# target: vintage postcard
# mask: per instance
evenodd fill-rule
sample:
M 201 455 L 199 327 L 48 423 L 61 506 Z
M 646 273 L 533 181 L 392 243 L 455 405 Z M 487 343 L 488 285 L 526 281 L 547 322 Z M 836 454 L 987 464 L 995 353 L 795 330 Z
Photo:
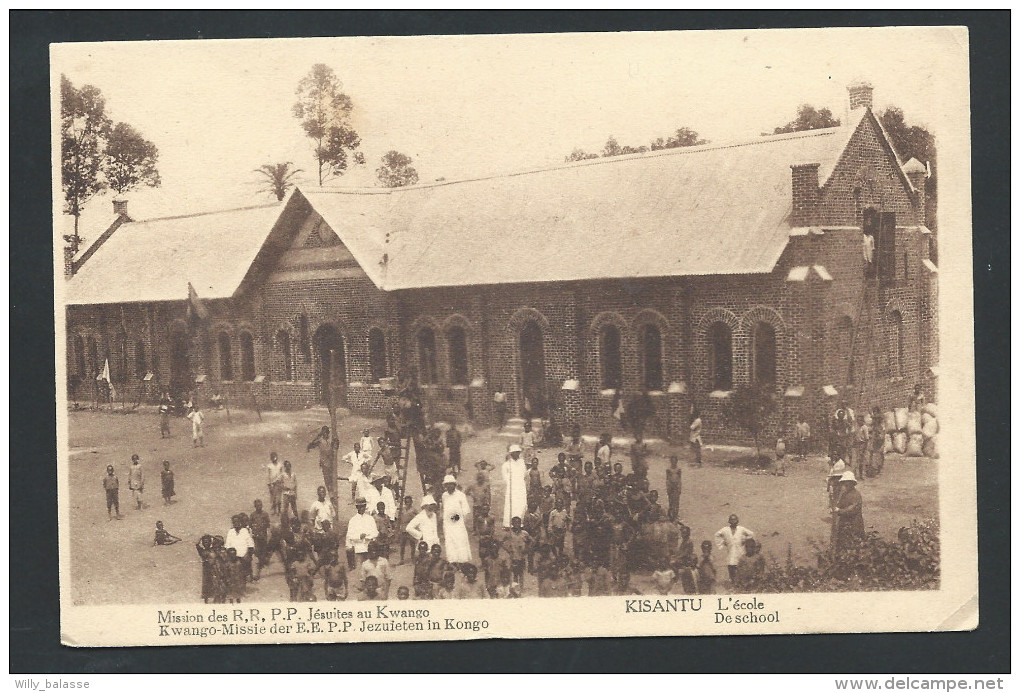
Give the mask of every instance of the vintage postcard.
M 178 41 L 59 44 L 51 46 L 62 639 L 70 646 L 158 645 L 959 630 L 978 625 L 971 246 L 968 33 L 958 26 L 786 30 Z

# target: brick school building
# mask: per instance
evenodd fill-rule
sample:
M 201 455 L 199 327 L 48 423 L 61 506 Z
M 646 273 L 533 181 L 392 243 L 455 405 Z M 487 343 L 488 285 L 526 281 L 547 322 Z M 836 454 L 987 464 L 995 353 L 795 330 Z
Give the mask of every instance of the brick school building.
M 900 160 L 871 108 L 871 87 L 861 84 L 850 87 L 851 113 L 842 127 L 585 161 L 516 174 L 391 189 L 300 188 L 280 204 L 161 219 L 134 220 L 122 204 L 112 225 L 86 250 L 65 258 L 68 396 L 88 401 L 107 358 L 118 397 L 130 403 L 193 391 L 201 402 L 217 392 L 235 406 L 296 408 L 319 404 L 330 392 L 350 410 L 379 415 L 388 410 L 387 378 L 416 371 L 436 416 L 490 422 L 495 391 L 505 391 L 510 414 L 520 413 L 526 398 L 536 416 L 554 405 L 561 425 L 619 432 L 611 404 L 647 390 L 655 407 L 648 434 L 682 439 L 694 405 L 700 409 L 709 441 L 745 438 L 722 414 L 735 388 L 753 381 L 772 386 L 782 402 L 776 424 L 785 428 L 801 415 L 818 427 L 842 396 L 855 407 L 904 405 L 916 382 L 934 392 L 938 358 L 937 271 L 924 215 L 924 164 Z

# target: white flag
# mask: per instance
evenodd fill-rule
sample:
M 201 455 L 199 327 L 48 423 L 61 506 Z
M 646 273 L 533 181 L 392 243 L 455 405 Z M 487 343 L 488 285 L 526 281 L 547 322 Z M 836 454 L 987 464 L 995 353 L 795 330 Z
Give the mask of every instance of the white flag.
M 109 359 L 107 358 L 104 363 L 103 369 L 96 379 L 99 380 L 105 380 L 109 387 L 110 391 L 110 397 L 111 403 L 115 398 L 115 392 L 110 375 Z

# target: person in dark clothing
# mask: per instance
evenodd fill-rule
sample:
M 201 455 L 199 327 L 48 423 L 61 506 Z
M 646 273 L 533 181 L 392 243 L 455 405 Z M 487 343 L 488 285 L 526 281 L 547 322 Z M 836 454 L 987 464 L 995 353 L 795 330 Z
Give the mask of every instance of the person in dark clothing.
M 450 428 L 446 433 L 446 446 L 448 453 L 448 464 L 452 473 L 459 474 L 461 470 L 461 453 L 462 437 L 455 424 L 451 424 Z
M 857 488 L 857 481 L 854 473 L 849 471 L 844 473 L 840 479 L 841 494 L 833 511 L 834 519 L 837 525 L 835 534 L 837 549 L 844 549 L 865 536 L 865 528 L 862 511 L 863 498 Z
M 106 504 L 108 512 L 108 519 L 122 519 L 119 509 L 119 480 L 112 465 L 107 465 L 107 474 L 103 477 L 102 481 L 106 497 Z
M 268 565 L 270 553 L 269 546 L 269 532 L 271 520 L 269 514 L 263 510 L 263 501 L 257 498 L 254 502 L 254 510 L 249 519 L 249 525 L 253 541 L 255 545 L 254 555 L 257 560 L 257 566 L 253 572 L 253 581 L 258 581 L 263 568 Z

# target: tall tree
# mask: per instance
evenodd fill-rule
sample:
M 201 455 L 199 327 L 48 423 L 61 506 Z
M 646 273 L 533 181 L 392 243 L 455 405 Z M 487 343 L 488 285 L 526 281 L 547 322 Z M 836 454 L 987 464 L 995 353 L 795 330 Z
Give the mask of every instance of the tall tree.
M 66 76 L 61 75 L 61 178 L 64 201 L 64 213 L 74 216 L 74 234 L 66 239 L 75 253 L 80 245 L 79 222 L 82 208 L 91 197 L 105 188 L 106 184 L 101 175 L 105 143 L 105 139 L 111 128 L 111 122 L 105 111 L 105 99 L 97 88 L 89 84 L 77 89 Z
M 297 174 L 302 172 L 302 169 L 293 169 L 293 162 L 280 162 L 282 163 L 264 164 L 254 171 L 264 178 L 262 182 L 267 186 L 259 191 L 274 195 L 278 201 L 282 201 L 289 189 L 295 185 L 294 179 Z
M 892 141 L 893 146 L 903 162 L 907 162 L 911 157 L 929 166 L 929 176 L 925 184 L 925 209 L 926 224 L 933 229 L 937 227 L 937 149 L 934 135 L 921 126 L 907 124 L 902 109 L 895 107 L 889 107 L 877 116 Z
M 109 187 L 120 195 L 140 186 L 159 187 L 161 180 L 156 165 L 159 156 L 157 147 L 145 138 L 129 124 L 119 121 L 108 134 L 102 169 Z
M 665 138 L 660 137 L 653 141 L 650 145 L 652 151 L 674 148 L 704 145 L 708 143 L 708 141 L 700 137 L 699 133 L 688 127 L 680 127 L 672 134 Z
M 329 176 L 342 176 L 348 168 L 351 160 L 355 163 L 363 163 L 364 159 L 358 150 L 361 142 L 350 121 L 353 103 L 350 97 L 343 92 L 343 86 L 331 67 L 317 63 L 299 83 L 296 92 L 298 99 L 293 108 L 293 115 L 300 120 L 301 127 L 314 144 L 314 154 L 318 169 L 318 180 L 320 187 Z
M 418 173 L 412 165 L 412 158 L 394 150 L 389 150 L 382 158 L 382 164 L 376 171 L 378 179 L 385 187 L 400 187 L 417 184 L 419 178 Z
M 797 117 L 783 126 L 776 127 L 771 134 L 782 134 L 816 129 L 836 127 L 842 123 L 838 118 L 834 118 L 831 112 L 828 108 L 817 109 L 809 104 L 803 104 L 798 107 Z M 762 133 L 767 136 L 770 133 Z

